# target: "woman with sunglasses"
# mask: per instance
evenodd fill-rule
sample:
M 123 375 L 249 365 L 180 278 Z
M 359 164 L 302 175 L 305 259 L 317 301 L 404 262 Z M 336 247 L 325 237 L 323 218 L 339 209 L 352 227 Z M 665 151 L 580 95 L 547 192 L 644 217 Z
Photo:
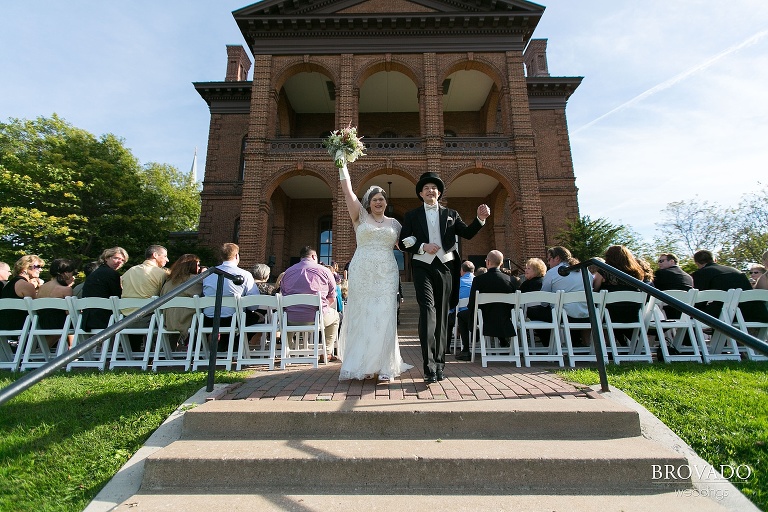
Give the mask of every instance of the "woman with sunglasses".
M 41 271 L 45 263 L 38 255 L 24 255 L 14 265 L 12 277 L 0 293 L 0 298 L 9 298 L 22 299 L 26 297 L 37 298 L 38 290 L 33 281 L 39 279 Z M 24 311 L 14 310 L 5 310 L 0 312 L 0 329 L 7 330 L 17 330 L 22 328 L 28 314 Z

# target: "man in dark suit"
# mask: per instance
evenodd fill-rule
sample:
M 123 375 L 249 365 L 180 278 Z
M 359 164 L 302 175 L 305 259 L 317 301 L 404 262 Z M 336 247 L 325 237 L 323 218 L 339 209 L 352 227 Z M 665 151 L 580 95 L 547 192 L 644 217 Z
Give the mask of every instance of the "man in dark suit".
M 490 214 L 489 206 L 482 204 L 477 208 L 477 217 L 468 227 L 457 212 L 439 205 L 438 200 L 444 192 L 444 183 L 436 173 L 423 173 L 416 185 L 416 193 L 425 205 L 405 213 L 401 236 L 401 248 L 413 255 L 412 268 L 416 297 L 420 308 L 419 327 L 419 336 L 422 349 L 425 382 L 431 383 L 443 380 L 448 327 L 448 310 L 458 303 L 460 257 L 457 246 L 458 236 L 469 240 L 479 231 Z
M 511 276 L 501 271 L 504 256 L 500 251 L 494 250 L 487 255 L 486 262 L 487 272 L 473 279 L 467 310 L 458 312 L 458 326 L 462 342 L 462 349 L 457 359 L 467 361 L 471 359 L 469 343 L 469 326 L 474 324 L 474 311 L 477 292 L 484 293 L 514 293 L 517 289 L 517 281 Z M 516 333 L 511 317 L 512 305 L 505 303 L 493 303 L 479 306 L 483 313 L 483 335 L 496 337 L 500 339 L 502 346 L 509 346 L 511 339 Z
M 732 267 L 716 264 L 711 251 L 701 250 L 694 254 L 694 262 L 699 269 L 692 274 L 695 288 L 699 290 L 727 290 L 732 289 L 751 290 L 752 287 L 746 274 Z M 758 302 L 749 302 L 739 306 L 746 321 L 768 321 L 768 311 L 766 304 Z M 707 304 L 697 302 L 696 307 L 716 318 L 719 317 L 722 307 L 722 302 L 712 302 Z
M 688 290 L 693 288 L 693 281 L 692 277 L 678 266 L 678 259 L 676 255 L 671 253 L 665 253 L 660 255 L 658 261 L 659 269 L 654 276 L 653 285 L 658 289 L 662 291 L 671 290 Z M 667 319 L 677 319 L 681 318 L 681 312 L 670 306 L 663 306 Z

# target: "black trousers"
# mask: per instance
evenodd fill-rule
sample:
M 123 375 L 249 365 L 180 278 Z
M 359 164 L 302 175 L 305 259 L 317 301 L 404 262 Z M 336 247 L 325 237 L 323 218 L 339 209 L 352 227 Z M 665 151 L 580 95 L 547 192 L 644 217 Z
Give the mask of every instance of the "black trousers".
M 414 285 L 420 312 L 418 328 L 423 360 L 423 367 L 425 375 L 430 375 L 444 368 L 447 343 L 449 302 L 452 289 L 452 276 L 450 268 L 436 258 L 429 264 L 416 260 L 412 261 Z

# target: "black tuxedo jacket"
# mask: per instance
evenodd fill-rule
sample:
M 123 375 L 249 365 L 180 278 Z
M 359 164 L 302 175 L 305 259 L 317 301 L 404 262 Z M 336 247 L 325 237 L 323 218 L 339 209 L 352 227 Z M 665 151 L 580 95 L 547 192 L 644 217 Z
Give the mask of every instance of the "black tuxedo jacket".
M 700 290 L 725 290 L 734 289 L 751 290 L 752 286 L 744 273 L 734 268 L 714 263 L 709 263 L 692 274 L 695 287 Z M 746 321 L 768 321 L 768 308 L 766 304 L 757 302 L 744 303 L 740 308 Z M 717 318 L 722 308 L 722 303 L 717 302 L 706 304 L 697 302 L 696 307 L 702 309 L 709 314 Z
M 454 259 L 448 263 L 451 269 L 453 283 L 452 292 L 449 303 L 451 308 L 455 307 L 458 302 L 459 281 L 460 275 L 461 257 L 458 252 L 457 237 L 472 239 L 484 225 L 476 217 L 470 225 L 466 225 L 456 210 L 439 206 L 439 229 L 441 236 L 441 245 L 444 250 L 454 247 Z M 429 243 L 429 232 L 424 207 L 421 206 L 406 213 L 404 219 L 400 237 L 400 246 L 403 251 L 413 254 L 418 254 L 421 245 Z M 415 244 L 407 249 L 402 241 L 412 236 L 416 238 Z
M 513 337 L 516 332 L 511 317 L 512 305 L 504 303 L 492 303 L 479 306 L 483 313 L 483 335 L 499 337 Z M 473 313 L 476 300 L 476 293 L 515 293 L 517 289 L 516 281 L 510 276 L 504 273 L 498 268 L 489 268 L 487 272 L 474 278 L 467 310 Z
M 666 269 L 661 269 L 656 272 L 654 277 L 653 284 L 656 288 L 663 291 L 668 290 L 688 290 L 693 288 L 693 278 L 679 267 L 675 265 Z

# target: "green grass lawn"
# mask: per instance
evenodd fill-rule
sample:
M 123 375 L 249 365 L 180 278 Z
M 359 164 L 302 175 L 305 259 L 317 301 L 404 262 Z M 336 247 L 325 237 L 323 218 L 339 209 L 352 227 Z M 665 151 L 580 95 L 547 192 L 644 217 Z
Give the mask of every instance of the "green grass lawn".
M 183 373 L 119 372 L 100 373 L 78 372 L 50 377 L 0 408 L 0 511 L 80 511 L 139 448 L 156 428 L 185 400 L 206 384 L 206 374 L 202 372 Z M 768 365 L 743 362 L 705 365 L 680 363 L 669 365 L 612 365 L 608 367 L 610 385 L 621 389 L 655 414 L 713 466 L 748 464 L 754 472 L 746 482 L 733 481 L 746 496 L 763 509 L 768 510 Z M 568 380 L 589 385 L 600 382 L 595 369 L 559 372 Z M 245 374 L 218 372 L 217 382 L 241 381 Z M 0 386 L 6 386 L 20 375 L 4 373 L 0 375 Z
M 78 372 L 69 374 L 62 373 L 45 379 L 0 408 L 0 511 L 81 511 L 146 440 L 177 407 L 206 384 L 207 374 L 203 372 L 178 373 L 128 372 Z M 243 373 L 218 372 L 217 383 L 243 380 Z M 0 373 L 0 387 L 5 387 L 21 374 Z
M 734 477 L 730 479 L 747 497 L 763 510 L 768 510 L 768 363 L 724 362 L 705 365 L 695 363 L 611 365 L 607 368 L 609 386 L 620 389 L 650 411 L 686 442 L 704 459 L 716 468 L 722 465 L 749 465 L 753 473 L 744 481 Z M 573 371 L 559 371 L 560 375 L 573 382 L 591 385 L 599 383 L 598 372 L 592 369 L 580 369 Z

